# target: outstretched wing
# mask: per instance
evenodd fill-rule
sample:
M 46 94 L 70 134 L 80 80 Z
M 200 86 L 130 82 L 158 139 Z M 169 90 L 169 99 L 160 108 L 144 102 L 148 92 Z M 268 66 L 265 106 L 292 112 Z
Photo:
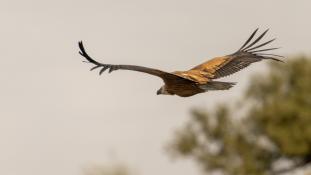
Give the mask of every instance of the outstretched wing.
M 264 59 L 271 59 L 277 61 L 282 61 L 278 58 L 283 58 L 283 56 L 273 54 L 265 53 L 267 51 L 278 49 L 276 48 L 260 49 L 264 46 L 274 41 L 275 39 L 270 40 L 261 44 L 254 46 L 256 44 L 264 37 L 268 30 L 264 32 L 256 39 L 251 43 L 251 41 L 257 33 L 258 29 L 256 29 L 251 35 L 248 39 L 238 51 L 233 54 L 221 57 L 215 58 L 195 67 L 190 70 L 197 70 L 201 71 L 206 72 L 209 78 L 215 79 L 230 75 L 246 67 L 255 62 L 260 61 Z
M 191 80 L 186 79 L 182 77 L 166 72 L 156 69 L 139 66 L 133 65 L 120 65 L 106 64 L 100 63 L 91 58 L 86 52 L 82 42 L 81 40 L 78 44 L 80 49 L 79 53 L 85 58 L 88 60 L 85 62 L 93 63 L 95 66 L 89 70 L 91 70 L 91 71 L 96 69 L 98 68 L 102 69 L 99 71 L 99 75 L 100 75 L 107 70 L 110 74 L 112 71 L 119 70 L 129 70 L 141 72 L 160 77 L 161 78 L 168 84 L 172 83 L 185 82 L 190 82 Z

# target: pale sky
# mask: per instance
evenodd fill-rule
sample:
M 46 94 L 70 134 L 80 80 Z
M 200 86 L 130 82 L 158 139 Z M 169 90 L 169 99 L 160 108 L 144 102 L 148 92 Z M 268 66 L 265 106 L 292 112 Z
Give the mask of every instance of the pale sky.
M 232 53 L 239 48 L 255 28 L 260 27 L 261 31 L 271 28 L 266 39 L 279 38 L 272 46 L 282 46 L 281 50 L 274 52 L 281 55 L 311 54 L 311 0 L 263 0 L 259 1 L 245 0 L 187 0 L 158 0 L 154 1 L 140 0 L 123 1 L 93 0 L 84 1 L 78 0 L 0 0 L 0 47 L 1 53 L 0 86 L 0 175 L 80 175 L 83 168 L 93 164 L 105 164 L 112 161 L 121 161 L 138 171 L 139 175 L 180 175 L 199 174 L 198 168 L 189 161 L 172 161 L 166 153 L 164 148 L 166 144 L 174 135 L 174 131 L 189 119 L 189 110 L 194 107 L 205 107 L 211 109 L 213 105 L 223 102 L 231 103 L 239 98 L 252 73 L 264 73 L 265 62 L 257 63 L 225 80 L 239 83 L 229 91 L 211 92 L 188 98 L 182 98 L 174 96 L 157 96 L 156 91 L 163 84 L 159 78 L 140 73 L 127 71 L 118 71 L 98 77 L 98 72 L 89 72 L 90 65 L 83 63 L 83 58 L 78 55 L 77 41 L 83 40 L 86 48 L 90 55 L 106 63 L 143 65 L 170 71 L 188 69 L 210 58 Z

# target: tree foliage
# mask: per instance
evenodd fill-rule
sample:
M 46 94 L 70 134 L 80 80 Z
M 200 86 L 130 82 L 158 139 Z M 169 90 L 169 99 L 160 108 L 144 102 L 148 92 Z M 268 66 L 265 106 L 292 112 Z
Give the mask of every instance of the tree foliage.
M 287 171 L 304 165 L 311 162 L 311 62 L 308 58 L 299 57 L 301 58 L 292 59 L 283 64 L 278 63 L 269 65 L 269 73 L 253 77 L 243 99 L 239 104 L 239 108 L 246 108 L 248 112 L 242 113 L 236 108 L 230 108 L 224 105 L 220 106 L 213 112 L 207 112 L 201 109 L 196 109 L 192 111 L 192 116 L 189 122 L 182 128 L 177 131 L 175 137 L 169 145 L 170 151 L 174 155 L 192 158 L 202 167 L 205 172 L 221 171 L 222 173 L 230 175 L 256 175 L 275 174 Z M 293 164 L 279 168 L 277 167 L 282 160 L 287 160 Z

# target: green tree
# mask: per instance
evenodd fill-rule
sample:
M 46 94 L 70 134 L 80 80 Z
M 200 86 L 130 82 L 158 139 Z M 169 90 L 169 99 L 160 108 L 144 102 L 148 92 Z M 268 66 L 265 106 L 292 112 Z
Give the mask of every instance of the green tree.
M 258 75 L 252 78 L 250 85 L 245 94 L 245 98 L 241 99 L 237 104 L 239 108 L 235 107 L 231 108 L 224 105 L 220 106 L 213 112 L 207 112 L 201 109 L 196 109 L 192 111 L 192 116 L 189 122 L 182 128 L 177 131 L 175 137 L 169 145 L 169 150 L 173 155 L 191 158 L 197 162 L 203 169 L 206 173 L 217 171 L 230 175 L 255 175 L 280 174 L 308 164 L 311 160 L 311 61 L 303 57 L 288 60 L 285 64 L 276 63 L 269 66 L 269 72 L 264 75 Z M 248 112 L 241 112 L 241 108 Z

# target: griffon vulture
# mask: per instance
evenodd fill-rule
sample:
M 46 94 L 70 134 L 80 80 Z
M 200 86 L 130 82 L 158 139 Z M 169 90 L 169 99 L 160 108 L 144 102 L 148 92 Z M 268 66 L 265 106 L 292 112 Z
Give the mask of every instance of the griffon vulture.
M 164 85 L 157 91 L 157 94 L 176 95 L 183 97 L 187 97 L 212 90 L 228 90 L 236 84 L 232 82 L 228 82 L 214 81 L 216 79 L 230 75 L 246 67 L 255 62 L 268 59 L 283 62 L 278 58 L 282 58 L 282 56 L 266 53 L 264 52 L 277 49 L 279 48 L 272 48 L 260 49 L 263 47 L 274 41 L 275 39 L 270 40 L 261 44 L 257 44 L 265 35 L 268 31 L 263 32 L 260 36 L 252 41 L 258 30 L 256 29 L 238 51 L 232 54 L 211 59 L 187 71 L 182 71 L 168 72 L 156 69 L 133 65 L 122 65 L 106 64 L 98 62 L 91 58 L 85 51 L 82 41 L 79 42 L 80 54 L 86 58 L 87 62 L 91 63 L 95 65 L 91 70 L 101 68 L 99 74 L 101 75 L 104 71 L 108 69 L 110 73 L 116 70 L 129 70 L 141 72 L 160 77 L 164 81 Z

